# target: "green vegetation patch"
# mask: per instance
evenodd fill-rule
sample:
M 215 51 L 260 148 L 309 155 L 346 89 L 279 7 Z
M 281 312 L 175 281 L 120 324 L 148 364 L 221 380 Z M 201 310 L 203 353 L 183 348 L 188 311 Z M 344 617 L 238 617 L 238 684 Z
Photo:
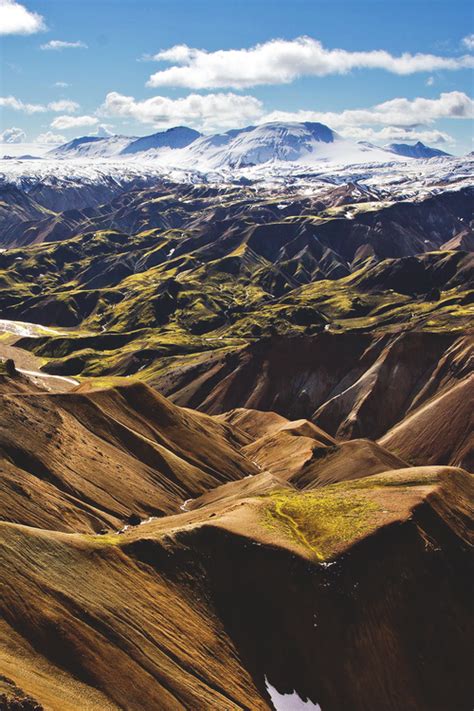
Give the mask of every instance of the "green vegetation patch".
M 279 528 L 291 539 L 303 546 L 319 561 L 323 561 L 331 557 L 338 548 L 352 542 L 375 528 L 374 514 L 381 510 L 378 505 L 365 497 L 355 495 L 353 491 L 342 491 L 339 486 L 325 488 L 316 492 L 304 493 L 283 491 L 274 493 L 269 496 L 269 503 L 265 516 L 265 524 L 273 528 Z

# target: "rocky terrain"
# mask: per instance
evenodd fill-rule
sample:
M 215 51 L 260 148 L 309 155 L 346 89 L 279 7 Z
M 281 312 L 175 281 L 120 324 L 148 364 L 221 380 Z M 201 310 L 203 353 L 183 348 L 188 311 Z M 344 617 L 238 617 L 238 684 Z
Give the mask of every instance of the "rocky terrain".
M 459 163 L 454 176 L 443 181 L 428 164 L 454 166 L 455 158 L 421 156 L 418 175 L 432 175 L 414 199 L 407 180 L 389 186 L 379 170 L 337 181 L 304 176 L 271 184 L 237 174 L 237 181 L 186 180 L 148 173 L 96 178 L 44 179 L 11 175 L 0 186 L 0 710 L 5 711 L 293 709 L 332 711 L 472 711 L 473 498 L 473 188 Z M 140 139 L 120 148 L 134 155 L 172 142 L 177 150 L 196 150 L 206 139 L 179 131 L 171 135 Z M 330 144 L 338 139 L 318 129 L 318 141 Z M 238 143 L 232 134 L 225 145 L 234 152 Z M 244 134 L 245 151 L 256 137 Z

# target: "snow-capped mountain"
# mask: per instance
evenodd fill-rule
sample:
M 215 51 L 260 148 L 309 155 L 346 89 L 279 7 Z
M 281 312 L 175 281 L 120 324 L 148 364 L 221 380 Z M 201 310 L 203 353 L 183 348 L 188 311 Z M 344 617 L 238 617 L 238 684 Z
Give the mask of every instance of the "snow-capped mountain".
M 204 137 L 193 129 L 180 126 L 139 138 L 124 136 L 83 136 L 50 151 L 44 161 L 28 161 L 42 164 L 41 172 L 46 169 L 53 174 L 89 176 L 95 182 L 97 175 L 144 175 L 161 174 L 183 182 L 249 180 L 253 182 L 266 181 L 315 179 L 328 173 L 336 183 L 348 176 L 357 181 L 365 181 L 372 175 L 384 176 L 383 182 L 390 182 L 412 172 L 410 165 L 417 166 L 416 170 L 429 163 L 446 163 L 440 171 L 436 164 L 429 172 L 440 173 L 445 181 L 450 182 L 450 164 L 456 165 L 454 173 L 457 177 L 459 166 L 465 166 L 465 161 L 419 143 L 415 145 L 395 144 L 383 148 L 372 143 L 349 140 L 321 123 L 273 122 Z M 14 159 L 2 162 L 1 170 L 7 173 L 23 174 L 22 164 L 26 165 L 27 160 Z M 30 174 L 36 173 L 32 166 L 26 171 Z
M 129 144 L 137 139 L 120 135 L 107 136 L 109 137 L 92 136 L 88 136 L 75 139 L 50 151 L 49 155 L 61 158 L 63 157 L 92 158 L 114 157 L 119 155 Z
M 182 166 L 198 165 L 202 170 L 225 168 L 241 168 L 266 164 L 291 163 L 312 166 L 320 162 L 354 163 L 359 162 L 386 162 L 394 159 L 393 155 L 383 149 L 355 143 L 344 138 L 323 124 L 307 122 L 301 123 L 289 123 L 274 122 L 197 139 L 184 150 L 179 157 Z
M 427 146 L 420 141 L 413 145 L 407 144 L 399 144 L 393 143 L 386 146 L 386 149 L 400 156 L 419 159 L 427 159 L 435 157 L 440 157 L 444 156 L 449 157 L 451 154 L 441 150 Z
M 393 152 L 370 144 L 358 143 L 345 139 L 325 125 L 319 123 L 276 122 L 227 131 L 229 132 L 207 136 L 186 127 L 177 127 L 140 138 L 128 138 L 124 136 L 99 137 L 93 136 L 75 139 L 51 151 L 51 156 L 84 158 L 121 156 L 129 158 L 153 159 L 178 168 L 194 168 L 204 171 L 226 168 L 236 169 L 267 164 L 296 164 L 312 166 L 320 162 L 354 163 L 361 162 L 385 162 L 399 159 Z
M 202 136 L 198 131 L 185 127 L 176 127 L 142 137 L 132 137 L 120 135 L 102 136 L 88 136 L 75 139 L 50 151 L 50 155 L 57 157 L 73 157 L 82 158 L 128 156 L 138 153 L 153 157 L 164 149 L 181 149 Z
M 328 152 L 327 148 L 339 139 L 336 133 L 322 123 L 306 123 L 269 123 L 237 130 L 232 130 L 225 133 L 200 138 L 191 145 L 186 153 L 188 159 L 206 163 L 213 167 L 225 166 L 238 168 L 276 161 L 298 161 L 314 153 L 324 154 Z
M 133 140 L 121 151 L 121 155 L 133 154 L 148 151 L 158 150 L 163 148 L 178 149 L 184 148 L 203 135 L 196 130 L 180 126 Z

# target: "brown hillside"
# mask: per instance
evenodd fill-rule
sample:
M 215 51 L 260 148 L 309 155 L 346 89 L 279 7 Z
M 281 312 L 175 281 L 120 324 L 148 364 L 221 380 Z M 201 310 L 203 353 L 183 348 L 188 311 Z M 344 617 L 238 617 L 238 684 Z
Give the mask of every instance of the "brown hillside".
M 162 515 L 178 511 L 183 499 L 196 496 L 224 482 L 238 479 L 259 470 L 240 453 L 238 437 L 226 426 L 205 415 L 178 408 L 145 385 L 136 384 L 112 390 L 59 395 L 37 392 L 0 394 L 2 417 L 0 424 L 0 488 L 0 515 L 4 520 L 58 530 L 97 531 L 104 527 L 120 528 L 132 513 L 144 517 Z
M 119 535 L 99 536 L 51 532 L 8 523 L 0 524 L 2 578 L 0 582 L 0 660 L 5 678 L 50 711 L 119 709 L 271 709 L 265 678 L 282 693 L 294 690 L 330 711 L 404 708 L 413 711 L 469 710 L 472 693 L 469 670 L 474 635 L 470 621 L 468 517 L 472 514 L 472 477 L 459 469 L 436 467 L 399 470 L 302 494 L 285 489 L 230 501 L 218 500 L 189 513 L 157 519 Z

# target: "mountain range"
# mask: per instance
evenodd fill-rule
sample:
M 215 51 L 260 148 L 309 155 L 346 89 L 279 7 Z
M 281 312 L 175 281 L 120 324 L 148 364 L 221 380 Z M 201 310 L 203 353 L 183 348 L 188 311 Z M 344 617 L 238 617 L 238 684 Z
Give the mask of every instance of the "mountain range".
M 181 127 L 147 137 L 83 137 L 42 159 L 2 161 L 0 169 L 0 711 L 208 711 L 322 711 L 472 711 L 473 615 L 472 617 L 474 461 L 473 419 L 474 191 L 472 172 L 474 157 L 429 156 L 431 148 L 413 146 L 414 157 L 345 139 L 321 124 L 265 124 L 210 137 Z
M 78 138 L 52 150 L 50 155 L 56 157 L 92 158 L 97 157 L 131 157 L 154 160 L 179 167 L 198 167 L 203 170 L 223 168 L 234 168 L 239 169 L 266 164 L 291 163 L 314 166 L 321 162 L 350 163 L 388 162 L 410 159 L 449 156 L 445 152 L 425 146 L 419 142 L 413 146 L 406 144 L 391 144 L 382 148 L 367 142 L 357 142 L 346 139 L 323 124 L 307 122 L 301 123 L 283 123 L 276 122 L 227 131 L 226 133 L 204 136 L 191 128 L 177 127 L 140 138 L 121 136 L 100 137 L 94 136 Z

